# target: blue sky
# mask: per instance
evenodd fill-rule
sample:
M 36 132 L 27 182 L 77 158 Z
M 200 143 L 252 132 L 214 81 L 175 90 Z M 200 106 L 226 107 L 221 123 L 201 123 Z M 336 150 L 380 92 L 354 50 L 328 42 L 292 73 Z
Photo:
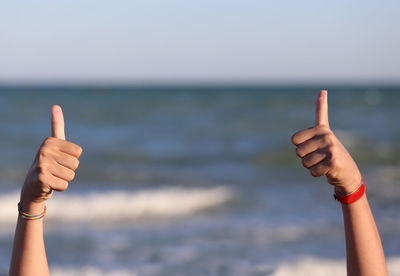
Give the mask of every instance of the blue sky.
M 15 82 L 19 83 L 40 82 L 148 83 L 161 82 L 245 82 L 282 83 L 361 82 L 400 83 L 400 1 L 348 1 L 344 0 L 326 1 L 251 1 L 219 0 L 183 1 L 174 0 L 154 1 L 106 1 L 102 0 L 72 1 L 61 0 L 55 1 L 45 0 L 41 1 L 8 1 L 3 3 L 0 12 L 0 82 Z

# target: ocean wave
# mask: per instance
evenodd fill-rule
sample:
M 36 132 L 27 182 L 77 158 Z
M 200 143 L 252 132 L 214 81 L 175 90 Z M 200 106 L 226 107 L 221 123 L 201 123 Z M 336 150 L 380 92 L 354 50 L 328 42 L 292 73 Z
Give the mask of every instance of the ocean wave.
M 57 267 L 52 269 L 51 270 L 51 275 L 58 276 L 138 276 L 138 274 L 134 272 L 132 272 L 125 270 L 118 270 L 105 272 L 99 269 L 92 267 L 86 267 L 75 269 L 73 268 L 65 269 Z
M 271 265 L 261 265 L 249 266 L 245 273 L 249 275 L 255 273 L 258 275 L 281 276 L 346 276 L 346 263 L 344 259 L 326 259 L 313 256 L 309 256 L 307 257 L 303 257 L 293 262 L 285 262 L 271 267 Z M 78 268 L 70 268 L 54 267 L 51 269 L 52 275 L 57 276 L 130 276 L 147 275 L 149 274 L 125 270 L 112 270 L 106 271 L 90 266 Z M 400 276 L 400 256 L 388 258 L 387 262 L 389 274 L 393 276 Z M 231 265 L 235 268 L 235 263 Z M 162 275 L 157 273 L 152 275 Z M 166 270 L 163 275 L 168 273 Z M 213 275 L 220 275 L 217 273 Z M 241 275 L 240 273 L 234 275 Z M 237 270 L 243 272 L 239 269 Z
M 286 262 L 279 265 L 271 276 L 336 276 L 346 276 L 346 264 L 345 260 L 341 259 L 326 259 L 315 257 L 308 256 L 310 257 L 303 257 L 294 262 Z M 387 263 L 389 274 L 393 276 L 400 276 L 400 256 L 388 258 Z
M 210 188 L 193 188 L 171 187 L 143 190 L 134 192 L 121 190 L 113 191 L 85 193 L 81 195 L 61 194 L 56 194 L 55 198 L 48 200 L 46 218 L 49 222 L 80 223 L 86 223 L 111 222 L 141 219 L 170 218 L 186 216 L 221 206 L 234 198 L 234 193 L 231 189 L 221 186 Z M 13 193 L 0 196 L 0 204 L 4 212 L 0 218 L 0 224 L 14 223 L 16 218 L 16 201 L 18 203 L 19 193 Z

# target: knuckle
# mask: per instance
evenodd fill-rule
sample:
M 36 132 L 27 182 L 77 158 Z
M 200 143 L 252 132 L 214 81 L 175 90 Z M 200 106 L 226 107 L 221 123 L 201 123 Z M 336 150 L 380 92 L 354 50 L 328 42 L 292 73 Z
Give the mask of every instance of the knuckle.
M 65 180 L 70 181 L 72 181 L 75 177 L 75 172 L 71 170 L 68 169 L 66 173 L 65 174 Z
M 64 181 L 62 185 L 62 190 L 66 190 L 68 188 L 69 184 L 67 181 Z
M 48 146 L 53 144 L 55 140 L 55 138 L 53 137 L 48 137 L 44 140 L 43 144 L 44 146 Z
M 39 183 L 44 184 L 46 184 L 48 181 L 48 177 L 46 173 L 40 172 L 37 177 L 37 178 L 39 182 Z
M 297 138 L 296 134 L 298 133 L 296 133 L 291 136 L 291 140 L 292 144 L 297 145 L 296 141 L 297 143 Z
M 78 145 L 71 142 L 65 141 L 66 145 L 68 148 L 70 152 L 70 154 L 77 158 L 79 158 L 83 151 L 82 147 L 81 147 Z
M 301 158 L 304 156 L 303 153 L 302 148 L 301 147 L 297 147 L 296 150 L 296 155 Z
M 74 159 L 73 164 L 72 163 L 73 170 L 76 170 L 79 166 L 80 163 L 78 159 Z
M 320 174 L 317 168 L 314 168 L 310 169 L 310 174 L 314 177 L 319 177 L 320 175 Z
M 42 147 L 39 152 L 39 159 L 41 159 L 41 160 L 49 158 L 51 154 L 51 150 L 47 147 Z
M 316 171 L 312 170 L 310 170 L 310 174 L 314 177 L 318 177 L 319 176 Z
M 323 135 L 322 139 L 323 143 L 327 145 L 331 145 L 333 141 L 333 137 L 332 137 L 333 135 L 331 133 L 327 133 Z
M 68 188 L 68 184 L 69 185 L 67 181 L 60 181 L 59 187 L 58 191 L 64 191 Z
M 302 159 L 302 165 L 306 168 L 310 167 L 309 166 L 309 162 L 307 158 L 303 158 L 305 159 Z
M 78 144 L 77 146 L 77 153 L 78 157 L 81 156 L 81 155 L 83 152 L 82 146 L 81 148 Z
M 75 177 L 75 172 L 71 170 L 70 169 L 67 177 L 68 182 L 69 181 L 72 181 Z

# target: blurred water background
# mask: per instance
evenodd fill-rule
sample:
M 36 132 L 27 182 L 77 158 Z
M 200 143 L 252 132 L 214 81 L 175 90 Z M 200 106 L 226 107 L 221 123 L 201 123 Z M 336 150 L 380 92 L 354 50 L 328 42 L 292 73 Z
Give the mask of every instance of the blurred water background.
M 45 235 L 48 257 L 53 275 L 145 275 L 272 275 L 345 275 L 345 245 L 340 205 L 332 199 L 332 188 L 322 179 L 314 179 L 301 165 L 290 142 L 291 135 L 296 131 L 313 125 L 315 99 L 320 88 L 328 89 L 331 126 L 361 167 L 371 205 L 379 228 L 392 275 L 400 275 L 400 192 L 398 185 L 400 178 L 400 92 L 400 88 L 394 87 L 218 87 L 163 86 L 144 87 L 0 87 L 0 207 L 0 275 L 7 275 L 17 212 L 18 194 L 26 173 L 42 140 L 50 134 L 50 106 L 59 103 L 64 111 L 67 138 L 83 147 L 84 151 L 76 178 L 65 193 L 55 195 L 48 203 L 48 214 L 45 219 Z

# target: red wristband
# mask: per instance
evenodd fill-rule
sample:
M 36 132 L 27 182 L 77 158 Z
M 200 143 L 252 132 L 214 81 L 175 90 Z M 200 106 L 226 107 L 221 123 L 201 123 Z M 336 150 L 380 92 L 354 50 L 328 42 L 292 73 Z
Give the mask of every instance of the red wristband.
M 366 189 L 364 183 L 362 183 L 358 189 L 352 193 L 348 195 L 342 196 L 344 195 L 340 195 L 335 192 L 334 197 L 334 199 L 342 203 L 343 204 L 350 204 L 355 202 L 359 200 L 364 194 Z

